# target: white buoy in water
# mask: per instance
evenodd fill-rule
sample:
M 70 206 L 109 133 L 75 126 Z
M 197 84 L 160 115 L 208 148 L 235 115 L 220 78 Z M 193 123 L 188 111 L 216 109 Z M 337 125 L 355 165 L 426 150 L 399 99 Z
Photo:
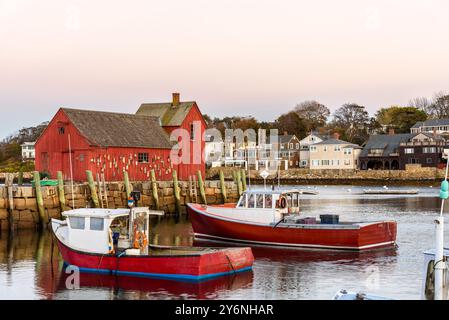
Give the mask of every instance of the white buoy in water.
M 351 192 L 353 191 L 349 188 L 348 190 L 347 188 L 347 192 Z
M 388 189 L 388 187 L 387 186 L 383 186 L 384 189 Z

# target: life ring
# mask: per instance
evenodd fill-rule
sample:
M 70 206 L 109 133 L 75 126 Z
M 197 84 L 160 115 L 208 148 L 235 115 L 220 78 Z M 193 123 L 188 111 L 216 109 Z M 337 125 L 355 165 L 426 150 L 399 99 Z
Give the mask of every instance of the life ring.
M 286 199 L 285 197 L 281 197 L 279 201 L 279 204 L 280 208 L 284 209 L 285 207 L 286 209 L 287 203 Z

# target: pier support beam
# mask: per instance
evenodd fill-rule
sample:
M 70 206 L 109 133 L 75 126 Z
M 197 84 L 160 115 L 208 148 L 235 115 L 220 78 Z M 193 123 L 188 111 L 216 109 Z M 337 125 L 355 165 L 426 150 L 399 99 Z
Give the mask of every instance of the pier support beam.
M 173 187 L 175 200 L 176 208 L 177 213 L 179 214 L 181 213 L 180 196 L 180 190 L 178 181 L 177 172 L 176 170 L 173 170 L 172 174 L 173 176 Z
M 203 204 L 205 204 L 207 205 L 206 195 L 205 193 L 204 184 L 202 178 L 201 171 L 198 170 L 197 174 L 198 178 L 198 185 L 200 190 L 200 194 L 202 199 Z
M 45 210 L 42 193 L 41 186 L 40 175 L 38 171 L 35 171 L 33 174 L 35 187 L 36 199 L 39 215 L 39 219 L 40 227 L 42 228 L 46 227 L 49 221 Z
M 97 192 L 95 183 L 92 172 L 90 170 L 86 170 L 86 172 L 89 188 L 90 188 L 91 196 L 95 208 L 100 208 L 100 206 Z
M 223 202 L 226 203 L 227 203 L 228 200 L 227 195 L 225 180 L 223 171 L 221 169 L 219 174 L 220 176 L 220 181 L 221 191 L 223 198 Z
M 158 191 L 158 187 L 155 175 L 155 171 L 153 168 L 151 171 L 151 181 L 152 191 L 152 195 L 156 210 L 159 210 L 160 206 L 159 204 Z

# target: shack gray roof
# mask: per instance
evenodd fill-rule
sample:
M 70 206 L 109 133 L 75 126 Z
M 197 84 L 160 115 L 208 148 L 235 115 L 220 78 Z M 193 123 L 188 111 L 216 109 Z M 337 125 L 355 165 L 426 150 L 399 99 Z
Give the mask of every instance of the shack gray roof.
M 155 117 L 118 113 L 62 108 L 63 111 L 78 130 L 93 145 L 105 147 L 138 147 L 147 148 L 170 149 L 172 146 L 168 135 L 159 123 L 159 118 Z
M 180 102 L 178 106 L 173 106 L 171 102 L 167 103 L 145 103 L 141 105 L 136 114 L 139 115 L 152 116 L 159 117 L 163 126 L 179 126 L 181 125 L 193 106 L 196 104 L 193 100 L 188 102 Z
M 345 141 L 338 139 L 333 138 L 325 140 L 319 142 L 312 145 L 346 145 L 348 146 L 361 148 L 359 145 L 355 144 Z
M 368 155 L 369 151 L 372 149 L 383 149 L 382 156 L 388 156 L 392 153 L 395 153 L 401 142 L 406 142 L 417 134 L 398 134 L 390 135 L 386 134 L 384 135 L 371 135 L 368 140 L 359 157 L 364 157 Z
M 449 126 L 449 118 L 445 118 L 447 119 L 430 119 L 422 122 L 418 122 L 411 128 L 417 128 L 425 126 Z

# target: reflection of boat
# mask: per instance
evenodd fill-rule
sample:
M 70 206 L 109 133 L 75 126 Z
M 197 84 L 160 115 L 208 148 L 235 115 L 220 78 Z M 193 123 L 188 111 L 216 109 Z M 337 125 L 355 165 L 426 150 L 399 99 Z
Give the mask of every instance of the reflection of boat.
M 283 191 L 251 191 L 243 193 L 237 205 L 213 206 L 194 204 L 188 204 L 188 209 L 196 239 L 204 239 L 212 241 L 240 243 L 277 247 L 303 248 L 349 250 L 364 250 L 391 247 L 395 245 L 396 235 L 396 222 L 392 221 L 364 222 L 340 222 L 337 215 L 321 215 L 319 219 L 299 216 L 299 198 L 301 193 L 297 190 Z
M 147 293 L 147 296 L 163 294 L 163 296 L 172 295 L 176 297 L 185 296 L 194 299 L 201 299 L 216 298 L 219 292 L 237 290 L 243 288 L 251 284 L 253 280 L 253 272 L 242 272 L 235 274 L 216 278 L 205 281 L 176 281 L 164 279 L 142 278 L 137 281 L 135 277 L 123 276 L 105 275 L 101 274 L 85 273 L 80 276 L 80 287 L 99 288 L 110 288 L 118 291 L 121 290 L 128 292 L 142 292 Z M 58 284 L 58 290 L 66 290 L 66 281 L 69 276 L 63 271 Z
M 379 258 L 388 257 L 393 257 L 397 255 L 397 248 L 393 247 L 389 249 L 362 251 L 328 251 L 309 249 L 305 248 L 305 249 L 294 250 L 282 247 L 276 248 L 265 246 L 258 246 L 251 249 L 256 261 L 265 261 L 285 263 L 285 262 L 294 263 L 324 262 L 329 261 L 335 262 L 339 261 L 343 263 L 355 261 L 359 262 L 364 261 L 372 262 Z M 195 240 L 193 244 L 195 245 L 210 246 L 217 246 L 217 243 L 213 241 L 201 240 L 199 241 Z M 238 246 L 238 244 L 233 244 L 223 243 L 222 246 Z
M 365 194 L 378 195 L 409 195 L 418 194 L 419 192 L 419 190 L 415 189 L 404 190 L 396 189 L 367 189 L 363 190 L 364 195 Z
M 153 277 L 188 280 L 202 280 L 233 273 L 251 270 L 254 259 L 250 248 L 203 248 L 158 246 L 148 245 L 149 223 L 150 211 L 146 208 L 135 208 L 130 210 L 126 209 L 80 209 L 63 212 L 67 219 L 63 221 L 52 219 L 52 229 L 57 239 L 59 249 L 64 260 L 67 264 L 79 267 L 81 271 L 144 277 Z M 113 223 L 116 227 L 118 232 L 112 232 Z

